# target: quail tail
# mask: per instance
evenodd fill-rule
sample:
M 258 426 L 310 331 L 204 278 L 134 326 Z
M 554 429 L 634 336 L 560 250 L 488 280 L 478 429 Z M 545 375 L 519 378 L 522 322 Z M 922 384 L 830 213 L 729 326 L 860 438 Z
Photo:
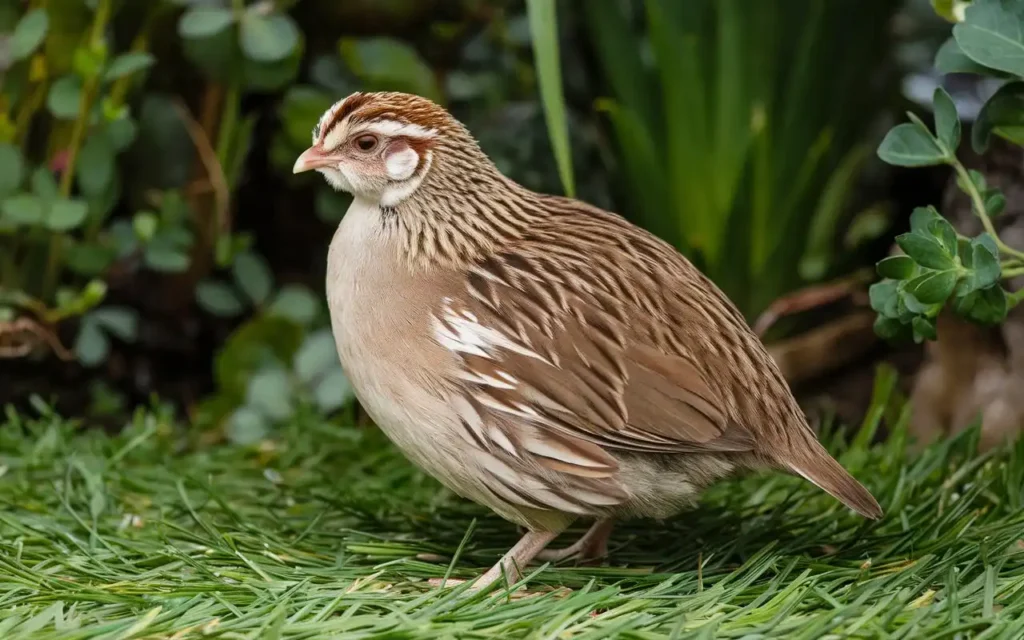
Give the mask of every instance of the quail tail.
M 788 469 L 814 484 L 866 518 L 877 519 L 883 515 L 882 509 L 871 493 L 842 467 L 813 436 L 809 436 L 802 451 L 789 453 L 783 462 Z

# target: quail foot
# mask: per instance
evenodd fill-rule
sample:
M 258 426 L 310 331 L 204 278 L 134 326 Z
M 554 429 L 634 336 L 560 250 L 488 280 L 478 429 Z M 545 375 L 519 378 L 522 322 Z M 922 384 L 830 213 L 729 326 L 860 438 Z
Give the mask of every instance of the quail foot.
M 724 294 L 671 246 L 620 217 L 577 200 L 534 193 L 501 174 L 464 127 L 443 108 L 420 96 L 390 92 L 353 94 L 333 105 L 313 128 L 312 146 L 295 161 L 294 172 L 316 170 L 336 189 L 352 193 L 353 201 L 329 245 L 326 289 L 339 358 L 365 411 L 410 460 L 455 492 L 526 528 L 526 534 L 474 586 L 481 589 L 504 575 L 511 585 L 531 559 L 603 554 L 612 521 L 633 517 L 666 518 L 692 505 L 707 485 L 735 471 L 768 467 L 800 475 L 867 518 L 881 517 L 879 503 L 821 447 L 771 357 Z M 595 522 L 583 540 L 562 552 L 541 552 L 577 518 Z

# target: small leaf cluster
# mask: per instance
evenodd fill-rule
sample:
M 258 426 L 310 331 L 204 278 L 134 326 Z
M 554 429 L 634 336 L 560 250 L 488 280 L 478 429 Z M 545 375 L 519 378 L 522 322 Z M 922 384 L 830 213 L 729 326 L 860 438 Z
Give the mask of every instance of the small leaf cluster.
M 870 288 L 870 301 L 873 309 L 879 314 L 875 326 L 880 336 L 893 339 L 905 334 L 909 328 L 917 342 L 936 337 L 935 318 L 950 300 L 954 309 L 963 316 L 982 323 L 997 323 L 1005 318 L 1008 307 L 1007 296 L 999 283 L 1000 273 L 998 250 L 991 236 L 983 234 L 973 240 L 959 236 L 948 221 L 941 217 L 933 207 L 917 208 L 911 216 L 911 231 L 897 237 L 896 242 L 905 254 L 888 257 L 877 264 L 877 271 L 885 279 Z
M 1003 289 L 1002 281 L 1024 272 L 1024 253 L 1007 245 L 999 238 L 992 221 L 1006 207 L 1005 195 L 988 185 L 982 173 L 965 168 L 955 155 L 961 142 L 962 128 L 954 102 L 946 91 L 938 87 L 933 99 L 934 131 L 913 113 L 908 114 L 910 122 L 897 125 L 887 133 L 878 150 L 879 158 L 890 164 L 907 167 L 947 165 L 954 169 L 958 186 L 968 197 L 986 232 L 972 239 L 962 236 L 932 207 L 917 208 L 912 215 L 910 232 L 895 238 L 903 253 L 878 262 L 877 271 L 884 279 L 870 288 L 871 307 L 879 314 L 875 326 L 877 334 L 890 339 L 911 334 L 917 342 L 936 338 L 936 317 L 947 306 L 962 317 L 983 324 L 999 324 L 1024 295 Z M 954 19 L 962 12 L 965 20 L 954 25 L 952 35 L 937 54 L 936 65 L 941 72 L 976 73 L 1000 77 L 1012 74 L 1019 79 L 1008 82 L 987 101 L 972 128 L 972 144 L 980 154 L 986 150 L 993 133 L 1020 145 L 1024 140 L 1019 127 L 1024 120 L 1024 52 L 1024 0 L 977 0 L 965 8 L 962 3 L 936 3 L 937 9 Z

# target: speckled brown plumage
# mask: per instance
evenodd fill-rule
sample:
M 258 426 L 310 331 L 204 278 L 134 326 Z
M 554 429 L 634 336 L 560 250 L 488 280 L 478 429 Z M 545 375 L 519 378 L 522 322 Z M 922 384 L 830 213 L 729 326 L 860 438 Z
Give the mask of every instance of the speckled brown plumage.
M 876 501 L 819 445 L 774 362 L 736 309 L 715 286 L 672 247 L 620 217 L 575 200 L 531 192 L 500 174 L 461 124 L 432 102 L 403 93 L 353 95 L 329 109 L 314 130 L 313 145 L 296 163 L 296 171 L 317 169 L 336 187 L 355 193 L 355 201 L 332 241 L 327 288 L 339 355 L 366 410 L 405 453 L 457 493 L 478 501 L 532 531 L 480 581 L 486 583 L 534 556 L 575 517 L 594 518 L 600 523 L 631 516 L 666 517 L 693 503 L 703 487 L 737 469 L 770 466 L 801 474 L 868 518 L 882 515 Z M 585 546 L 599 549 L 609 527 L 599 523 Z

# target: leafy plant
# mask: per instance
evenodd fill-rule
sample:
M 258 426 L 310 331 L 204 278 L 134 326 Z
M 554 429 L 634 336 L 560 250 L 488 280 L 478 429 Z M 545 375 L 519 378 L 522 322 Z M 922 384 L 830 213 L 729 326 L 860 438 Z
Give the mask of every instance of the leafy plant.
M 874 327 L 883 338 L 912 335 L 917 342 L 936 337 L 935 317 L 948 305 L 959 315 L 979 323 L 996 324 L 1004 320 L 1009 310 L 1024 300 L 1024 290 L 1008 293 L 1001 281 L 1024 274 L 1024 252 L 1009 246 L 1000 239 L 993 222 L 1007 204 L 1003 194 L 987 185 L 983 174 L 966 168 L 955 155 L 961 143 L 961 124 L 954 102 L 941 87 L 934 93 L 934 131 L 913 114 L 908 114 L 911 121 L 892 128 L 879 147 L 877 155 L 890 164 L 908 167 L 947 165 L 955 172 L 958 187 L 969 197 L 973 209 L 986 231 L 973 239 L 959 235 L 934 207 L 916 209 L 911 218 L 911 231 L 895 239 L 904 253 L 881 260 L 876 269 L 884 279 L 870 288 L 871 307 L 880 314 Z M 937 53 L 936 66 L 941 72 L 974 73 L 1008 79 L 984 105 L 972 129 L 972 143 L 976 152 L 985 153 L 993 133 L 1019 145 L 1024 143 L 1024 35 L 1024 0 L 978 0 L 964 10 L 964 21 L 953 26 L 953 35 Z
M 871 149 L 862 142 L 889 98 L 888 86 L 878 82 L 888 52 L 887 25 L 899 5 L 889 0 L 776 0 L 752 3 L 735 0 L 676 2 L 668 0 L 638 0 L 623 2 L 580 2 L 587 31 L 611 98 L 597 101 L 597 108 L 608 115 L 619 148 L 618 162 L 625 182 L 625 212 L 692 258 L 751 317 L 773 300 L 809 280 L 822 279 L 842 265 L 835 253 L 837 233 L 848 212 L 851 190 Z M 554 65 L 549 38 L 536 42 L 539 67 Z M 559 104 L 546 83 L 545 107 Z M 545 8 L 546 2 L 530 3 L 532 12 Z

